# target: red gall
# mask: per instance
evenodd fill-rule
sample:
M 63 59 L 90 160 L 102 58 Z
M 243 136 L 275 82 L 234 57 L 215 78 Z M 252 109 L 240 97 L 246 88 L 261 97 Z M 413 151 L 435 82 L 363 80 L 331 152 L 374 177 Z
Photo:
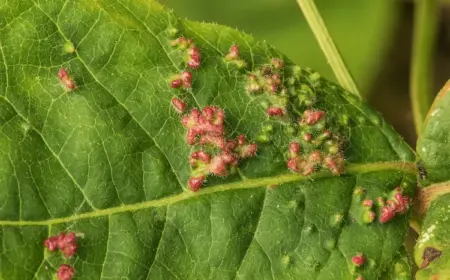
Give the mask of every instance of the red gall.
M 201 187 L 205 179 L 205 177 L 204 176 L 201 176 L 197 177 L 191 177 L 188 182 L 190 190 L 194 192 L 198 191 Z
M 175 97 L 173 98 L 172 99 L 172 104 L 175 109 L 178 113 L 183 113 L 185 111 L 186 107 L 186 103 L 181 100 L 181 99 Z
M 73 277 L 75 273 L 75 272 L 74 268 L 66 264 L 62 264 L 59 268 L 57 272 L 57 274 L 58 280 L 71 280 Z
M 363 265 L 365 262 L 365 256 L 364 258 L 363 254 L 359 253 L 357 254 L 356 255 L 352 257 L 352 263 L 356 266 L 358 267 Z

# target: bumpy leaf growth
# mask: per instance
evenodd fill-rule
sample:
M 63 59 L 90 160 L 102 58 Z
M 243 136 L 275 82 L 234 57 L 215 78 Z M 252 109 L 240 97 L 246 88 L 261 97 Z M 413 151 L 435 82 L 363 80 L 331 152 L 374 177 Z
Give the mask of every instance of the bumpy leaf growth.
M 155 2 L 148 0 L 127 1 L 123 0 L 77 1 L 35 0 L 29 1 L 7 1 L 0 5 L 0 218 L 2 246 L 0 250 L 0 279 L 9 279 L 221 279 L 376 279 L 390 269 L 408 227 L 408 209 L 415 185 L 412 151 L 379 115 L 340 87 L 322 78 L 312 70 L 294 65 L 284 56 L 266 44 L 226 27 L 181 20 Z

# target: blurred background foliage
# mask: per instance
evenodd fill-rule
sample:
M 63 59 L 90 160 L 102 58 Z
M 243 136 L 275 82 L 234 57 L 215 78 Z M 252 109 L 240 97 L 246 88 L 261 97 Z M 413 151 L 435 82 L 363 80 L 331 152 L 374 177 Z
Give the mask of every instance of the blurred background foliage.
M 332 36 L 352 74 L 361 92 L 369 103 L 381 112 L 384 116 L 413 147 L 416 139 L 409 99 L 409 76 L 414 2 L 402 0 L 317 0 L 316 3 Z M 299 65 L 313 68 L 329 79 L 335 80 L 334 75 L 311 32 L 295 0 L 159 0 L 163 4 L 172 9 L 179 15 L 191 20 L 210 22 L 215 22 L 233 27 L 250 34 L 261 40 L 265 40 L 283 52 Z M 440 14 L 440 27 L 438 47 L 435 53 L 436 70 L 434 92 L 429 94 L 435 94 L 450 76 L 450 38 L 448 30 L 450 26 L 450 14 L 444 0 Z

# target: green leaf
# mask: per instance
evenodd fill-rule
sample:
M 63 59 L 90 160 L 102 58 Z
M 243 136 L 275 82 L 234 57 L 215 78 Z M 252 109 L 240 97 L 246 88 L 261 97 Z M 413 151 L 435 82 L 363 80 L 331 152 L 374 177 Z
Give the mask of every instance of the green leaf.
M 408 280 L 412 279 L 413 274 L 412 273 L 412 268 L 410 259 L 405 248 L 403 246 L 398 254 L 394 259 L 388 269 L 384 272 L 380 278 L 380 280 Z
M 422 212 L 428 210 L 424 219 L 421 232 L 415 250 L 415 261 L 421 270 L 416 275 L 416 279 L 429 279 L 433 277 L 439 277 L 437 279 L 450 279 L 449 261 L 448 254 L 450 254 L 450 244 L 449 240 L 450 224 L 448 220 L 450 209 L 448 206 L 450 199 L 449 190 L 450 172 L 448 168 L 449 144 L 448 140 L 449 136 L 449 126 L 450 116 L 449 112 L 450 104 L 450 84 L 448 81 L 436 98 L 428 114 L 424 125 L 424 129 L 418 140 L 417 149 L 420 183 L 423 188 L 420 194 L 421 202 L 420 208 Z
M 0 4 L 0 183 L 0 236 L 3 245 L 0 251 L 0 279 L 52 279 L 63 262 L 74 267 L 76 279 L 353 279 L 361 275 L 366 279 L 378 279 L 396 256 L 408 226 L 409 214 L 399 214 L 387 223 L 379 223 L 381 205 L 363 206 L 364 199 L 390 198 L 398 185 L 405 196 L 412 196 L 415 184 L 414 153 L 377 113 L 338 86 L 323 79 L 311 69 L 297 67 L 281 54 L 266 44 L 226 27 L 181 20 L 155 2 L 147 0 L 61 1 L 53 0 L 21 1 L 9 0 Z M 249 144 L 228 148 L 186 143 L 186 129 L 180 121 L 182 117 L 170 104 L 175 95 L 187 103 L 188 110 L 216 105 L 225 111 L 224 135 L 216 131 L 216 136 L 230 140 L 244 133 L 247 142 L 259 145 L 256 155 L 242 156 Z M 201 53 L 200 68 L 192 71 L 191 89 L 171 88 L 171 84 L 185 68 L 192 46 L 187 50 L 172 44 L 177 35 L 191 38 Z M 72 258 L 66 259 L 59 253 L 45 249 L 44 240 L 61 232 L 76 232 L 78 249 Z M 197 167 L 190 166 L 189 156 L 199 148 L 224 161 L 220 153 L 231 154 L 239 164 L 226 164 L 228 176 L 212 176 L 222 166 L 196 162 Z M 206 181 L 198 192 L 189 191 L 188 182 L 192 176 L 206 176 Z M 299 121 L 308 109 L 321 110 L 326 114 L 317 121 Z M 286 168 L 288 158 L 294 158 L 295 167 L 305 174 L 314 162 L 315 171 L 305 176 Z M 284 111 L 285 117 L 268 117 L 267 105 Z M 354 267 L 351 257 L 361 253 L 367 261 L 360 267 Z M 225 59 L 233 43 L 240 47 L 239 57 Z M 290 142 L 301 143 L 301 152 L 289 154 Z M 259 93 L 250 93 L 248 87 L 256 83 L 263 88 Z M 270 66 L 272 58 L 283 59 L 284 66 Z M 208 126 L 195 126 L 205 132 L 214 124 L 208 122 Z M 215 125 L 222 127 L 220 117 L 215 114 Z M 269 94 L 269 83 L 276 85 L 282 83 Z M 306 132 L 312 132 L 312 141 L 307 141 Z M 316 149 L 315 162 L 308 160 Z
M 448 122 L 450 120 L 450 116 L 448 113 L 448 109 L 450 106 L 450 97 L 448 94 L 450 90 L 450 81 L 446 84 L 437 96 L 432 106 L 429 111 L 424 125 L 424 129 L 417 142 L 417 152 L 419 171 L 421 171 L 420 182 L 421 186 L 426 187 L 430 186 L 432 184 L 441 183 L 450 180 L 450 173 L 448 167 L 445 163 L 450 155 L 448 139 L 449 135 L 448 131 L 449 127 Z
M 326 78 L 335 81 L 335 76 L 320 48 L 300 10 L 296 1 L 288 0 L 248 0 L 244 1 L 236 0 L 219 1 L 201 0 L 160 0 L 165 5 L 173 9 L 178 15 L 186 17 L 191 20 L 211 22 L 216 22 L 237 28 L 250 33 L 259 39 L 267 41 L 285 54 L 296 63 L 314 68 Z M 363 95 L 367 96 L 370 91 L 372 84 L 385 52 L 388 47 L 399 13 L 400 5 L 390 0 L 367 1 L 349 0 L 317 0 L 316 4 L 332 36 Z

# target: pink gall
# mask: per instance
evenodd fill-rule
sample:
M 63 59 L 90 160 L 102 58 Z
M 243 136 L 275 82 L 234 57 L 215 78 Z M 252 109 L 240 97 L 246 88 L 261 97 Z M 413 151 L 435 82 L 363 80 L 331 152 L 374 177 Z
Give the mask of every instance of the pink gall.
M 269 92 L 274 93 L 278 92 L 278 86 L 274 84 L 268 86 Z
M 47 247 L 51 253 L 52 252 L 55 251 L 58 247 L 58 238 L 57 236 L 53 236 L 48 238 L 47 238 L 44 243 L 45 247 Z
M 230 47 L 229 54 L 231 57 L 231 58 L 235 59 L 239 57 L 239 47 L 236 45 L 234 45 Z
M 190 190 L 194 192 L 198 191 L 200 189 L 204 182 L 205 178 L 204 176 L 201 176 L 197 177 L 191 177 L 188 182 Z
M 195 46 L 188 50 L 189 59 L 187 64 L 190 68 L 195 69 L 199 67 L 200 65 L 200 58 L 201 60 L 200 52 L 198 48 L 198 47 Z
M 238 145 L 244 145 L 246 141 L 246 138 L 244 134 L 240 134 L 237 138 L 237 141 Z
M 342 167 L 337 161 L 330 156 L 327 156 L 324 160 L 324 161 L 326 165 L 334 175 L 338 175 L 342 173 L 343 172 Z
M 200 58 L 198 57 L 192 56 L 188 62 L 187 63 L 188 66 L 193 69 L 196 69 L 200 67 Z
M 355 266 L 359 267 L 363 265 L 364 265 L 365 261 L 365 256 L 364 258 L 363 254 L 360 253 L 356 254 L 356 255 L 352 257 L 352 262 Z
M 66 89 L 67 90 L 71 90 L 75 88 L 75 84 L 73 80 L 69 75 L 67 71 L 63 68 L 61 68 L 58 73 L 58 77 Z
M 325 162 L 332 174 L 333 173 L 335 175 L 339 175 L 340 173 L 336 164 L 334 160 L 329 157 L 326 157 L 325 160 Z
M 381 214 L 379 218 L 379 221 L 382 223 L 386 223 L 392 219 L 394 217 L 395 213 L 393 209 L 388 206 L 385 206 L 381 208 Z
M 275 107 L 269 107 L 266 111 L 267 114 L 272 117 L 276 116 L 281 117 L 282 117 L 286 114 L 285 113 L 283 108 Z
M 203 151 L 196 151 L 191 154 L 190 159 L 191 164 L 194 163 L 195 164 L 198 160 L 203 162 L 204 163 L 209 163 L 211 159 L 209 154 L 207 152 Z
M 297 163 L 296 158 L 292 157 L 293 158 L 288 159 L 287 164 L 287 168 L 292 171 L 294 172 L 298 172 L 299 170 Z
M 58 73 L 58 75 L 59 79 L 63 79 L 68 77 L 69 76 L 67 70 L 66 70 L 63 68 L 61 68 Z
M 237 146 L 237 144 L 235 140 L 228 140 L 225 145 L 226 150 L 234 150 Z
M 302 122 L 306 123 L 308 125 L 313 125 L 317 123 L 320 119 L 325 116 L 325 112 L 321 111 L 318 111 L 306 110 L 303 115 L 303 117 Z
M 192 57 L 192 56 L 196 56 L 200 57 L 200 52 L 198 48 L 199 47 L 193 46 L 195 47 L 190 48 L 188 52 L 188 55 Z
M 225 151 L 223 152 L 222 152 L 221 156 L 225 163 L 226 164 L 228 164 L 237 165 L 238 161 L 238 159 L 232 154 L 229 152 Z
M 220 108 L 216 106 L 206 106 L 202 111 L 203 120 L 206 122 L 211 123 L 209 124 L 219 126 L 223 125 L 224 120 L 225 116 L 224 111 Z
M 315 169 L 313 166 L 309 165 L 308 165 L 304 167 L 302 173 L 303 176 L 308 176 L 314 173 Z
M 221 149 L 224 149 L 225 147 L 225 140 L 222 136 L 218 136 L 207 134 L 203 135 L 202 135 L 199 142 L 200 145 L 205 145 L 209 144 L 213 146 L 215 146 Z
M 173 88 L 178 88 L 182 86 L 183 82 L 181 79 L 175 79 L 173 80 L 172 80 L 170 85 L 172 89 Z
M 363 206 L 371 208 L 373 205 L 373 201 L 369 199 L 365 199 L 364 201 L 363 199 Z
M 70 258 L 76 253 L 77 249 L 76 238 L 75 233 L 71 232 L 67 234 L 66 234 L 62 232 L 58 235 L 57 245 L 60 250 L 66 258 Z
M 370 211 L 369 214 L 369 221 L 367 222 L 372 223 L 375 219 L 375 213 L 372 211 Z
M 178 113 L 183 113 L 185 111 L 186 107 L 186 103 L 181 100 L 181 99 L 174 97 L 171 101 L 173 106 Z
M 209 171 L 213 174 L 217 176 L 223 176 L 227 175 L 227 167 L 230 165 L 237 165 L 238 161 L 238 160 L 233 154 L 224 151 L 220 154 L 212 158 L 209 168 Z
M 303 139 L 304 137 L 304 141 L 309 142 L 311 142 L 312 138 L 312 137 L 311 133 L 305 133 Z
M 272 58 L 271 60 L 271 64 L 272 64 L 274 68 L 279 70 L 283 68 L 284 67 L 284 63 L 283 60 L 282 60 L 278 58 Z
M 308 162 L 314 163 L 318 163 L 322 161 L 321 155 L 319 151 L 313 151 L 309 154 L 308 158 Z
M 209 166 L 209 171 L 213 174 L 217 176 L 223 176 L 227 175 L 227 169 L 226 164 L 222 156 L 220 155 L 216 155 L 218 156 L 213 157 Z
M 280 75 L 276 74 L 275 74 L 273 75 L 272 76 L 272 83 L 276 85 L 280 85 L 281 84 L 281 80 Z
M 401 213 L 405 213 L 408 209 L 411 202 L 411 200 L 409 197 L 402 195 L 402 193 L 401 191 L 395 195 L 395 200 L 396 198 L 397 202 L 396 212 Z
M 62 231 L 59 235 L 50 237 L 49 238 L 45 240 L 44 245 L 52 252 L 58 249 L 61 251 L 66 258 L 70 258 L 75 254 L 77 250 L 76 237 L 75 233 L 71 232 L 70 231 L 67 235 L 63 232 Z
M 183 71 L 181 74 L 181 78 L 183 83 L 183 87 L 186 88 L 191 88 L 192 84 L 192 76 L 191 72 L 187 71 Z
M 200 114 L 199 110 L 197 108 L 193 108 L 195 109 L 192 109 L 189 115 L 183 116 L 182 121 L 183 126 L 187 128 L 191 128 L 197 125 L 199 120 Z
M 289 145 L 289 152 L 291 156 L 297 156 L 300 151 L 300 144 L 296 142 L 291 142 Z
M 248 144 L 246 145 L 242 145 L 239 150 L 239 157 L 242 158 L 246 158 L 255 156 L 258 148 L 257 144 Z
M 73 277 L 75 273 L 75 272 L 74 268 L 66 264 L 62 264 L 59 268 L 57 272 L 57 274 L 58 280 L 71 280 Z
M 226 60 L 230 61 L 235 60 L 239 58 L 239 47 L 236 45 L 234 45 L 230 47 L 229 52 L 225 57 L 225 61 Z
M 61 249 L 61 250 L 65 258 L 70 258 L 76 253 L 78 246 L 76 243 L 70 243 Z

